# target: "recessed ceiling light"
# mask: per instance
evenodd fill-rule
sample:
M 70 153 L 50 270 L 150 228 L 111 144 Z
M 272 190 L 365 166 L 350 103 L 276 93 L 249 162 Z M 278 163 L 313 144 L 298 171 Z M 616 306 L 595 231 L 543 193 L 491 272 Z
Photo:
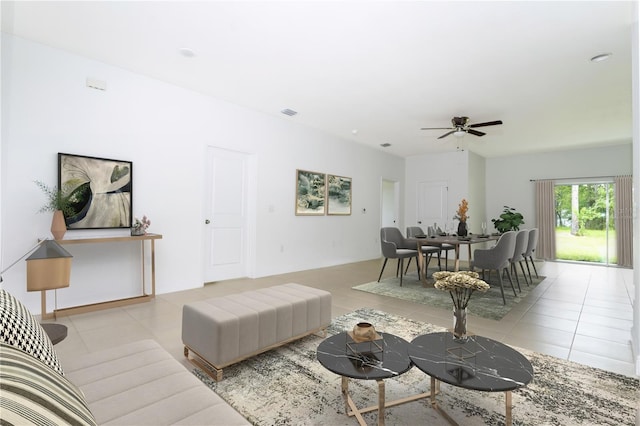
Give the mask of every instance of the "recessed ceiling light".
M 612 53 L 605 53 L 594 56 L 589 60 L 592 62 L 600 62 L 604 61 L 608 59 L 612 56 Z
M 196 56 L 195 52 L 191 49 L 186 47 L 183 47 L 178 49 L 179 53 L 183 56 L 189 58 Z
M 291 109 L 288 108 L 281 110 L 281 114 L 282 113 L 289 116 L 293 116 L 297 114 L 297 113 L 298 112 Z

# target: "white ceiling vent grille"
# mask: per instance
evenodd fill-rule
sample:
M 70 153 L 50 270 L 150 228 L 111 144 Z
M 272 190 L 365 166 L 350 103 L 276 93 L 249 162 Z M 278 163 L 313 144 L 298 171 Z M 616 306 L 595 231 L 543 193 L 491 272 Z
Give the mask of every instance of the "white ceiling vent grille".
M 284 109 L 280 112 L 282 113 L 289 116 L 293 116 L 297 114 L 297 113 L 298 112 L 291 109 L 288 108 Z

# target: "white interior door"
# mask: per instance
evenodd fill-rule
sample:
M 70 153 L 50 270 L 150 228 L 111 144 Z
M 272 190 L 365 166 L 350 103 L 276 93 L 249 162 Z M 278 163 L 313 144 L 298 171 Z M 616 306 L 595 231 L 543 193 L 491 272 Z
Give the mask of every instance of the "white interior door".
M 399 205 L 399 183 L 395 181 L 386 180 L 382 179 L 381 196 L 381 227 L 398 227 Z
M 205 282 L 216 281 L 247 276 L 248 238 L 247 226 L 248 174 L 248 154 L 208 147 L 207 152 L 208 165 L 206 186 L 205 239 L 206 248 L 205 275 Z
M 435 223 L 444 230 L 446 223 L 452 220 L 449 216 L 447 210 L 447 200 L 448 190 L 447 183 L 442 181 L 433 181 L 429 182 L 419 182 L 417 186 L 417 219 L 418 225 L 422 227 L 424 232 L 427 232 L 427 227 L 431 226 Z

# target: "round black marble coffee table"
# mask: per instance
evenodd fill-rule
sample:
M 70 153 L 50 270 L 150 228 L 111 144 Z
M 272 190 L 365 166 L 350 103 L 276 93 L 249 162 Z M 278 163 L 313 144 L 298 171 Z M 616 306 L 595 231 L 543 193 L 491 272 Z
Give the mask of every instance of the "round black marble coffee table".
M 411 369 L 412 365 L 408 353 L 409 343 L 400 337 L 387 333 L 379 333 L 382 339 L 371 342 L 355 343 L 346 331 L 326 339 L 320 344 L 317 350 L 317 358 L 324 367 L 342 377 L 341 389 L 345 404 L 345 409 L 348 416 L 356 416 L 361 426 L 366 424 L 361 414 L 376 410 L 378 411 L 378 425 L 384 425 L 384 412 L 385 408 L 427 397 L 429 395 L 423 394 L 395 401 L 385 401 L 385 388 L 383 380 L 401 375 Z M 376 380 L 378 384 L 378 405 L 358 409 L 350 396 L 348 389 L 349 379 L 370 380 Z
M 511 391 L 527 385 L 533 378 L 533 367 L 527 358 L 509 346 L 488 338 L 474 335 L 467 338 L 466 342 L 462 343 L 455 340 L 451 332 L 441 332 L 419 336 L 414 339 L 409 347 L 409 355 L 414 365 L 431 377 L 431 405 L 452 424 L 456 424 L 437 404 L 435 397 L 439 390 L 439 381 L 467 389 L 490 392 L 505 392 L 506 420 L 507 425 L 512 425 L 512 414 Z

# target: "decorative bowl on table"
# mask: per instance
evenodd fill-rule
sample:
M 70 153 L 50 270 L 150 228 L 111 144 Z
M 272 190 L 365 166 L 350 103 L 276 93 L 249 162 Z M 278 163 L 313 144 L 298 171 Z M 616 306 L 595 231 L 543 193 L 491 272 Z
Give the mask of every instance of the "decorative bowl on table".
M 356 342 L 367 342 L 381 339 L 381 336 L 377 332 L 372 324 L 365 322 L 359 322 L 354 326 L 353 330 L 348 332 L 349 336 Z
M 460 241 L 470 241 L 471 239 L 471 237 L 469 236 L 459 236 L 456 238 Z

